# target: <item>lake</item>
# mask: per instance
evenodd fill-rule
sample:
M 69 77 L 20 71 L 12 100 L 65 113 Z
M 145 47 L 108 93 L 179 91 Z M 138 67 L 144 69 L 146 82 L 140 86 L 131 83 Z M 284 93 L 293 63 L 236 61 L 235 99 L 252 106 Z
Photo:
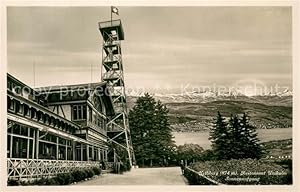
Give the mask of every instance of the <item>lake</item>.
M 208 138 L 209 138 L 209 133 L 208 131 L 205 131 L 201 132 L 173 132 L 174 139 L 177 145 L 182 145 L 185 143 L 193 143 L 198 144 L 205 149 L 209 149 L 211 148 L 211 144 Z M 291 139 L 292 137 L 292 128 L 276 128 L 272 129 L 259 129 L 257 130 L 258 134 L 258 138 L 259 138 L 261 142 L 265 142 L 275 140 Z

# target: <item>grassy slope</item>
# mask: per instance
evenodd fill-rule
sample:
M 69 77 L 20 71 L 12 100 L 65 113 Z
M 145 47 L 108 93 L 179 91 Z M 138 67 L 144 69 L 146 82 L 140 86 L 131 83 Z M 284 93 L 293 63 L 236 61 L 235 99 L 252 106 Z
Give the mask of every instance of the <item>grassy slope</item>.
M 272 156 L 276 158 L 279 156 L 292 156 L 292 139 L 288 139 L 284 140 L 279 140 L 266 142 L 262 143 L 267 153 L 266 152 L 266 156 Z

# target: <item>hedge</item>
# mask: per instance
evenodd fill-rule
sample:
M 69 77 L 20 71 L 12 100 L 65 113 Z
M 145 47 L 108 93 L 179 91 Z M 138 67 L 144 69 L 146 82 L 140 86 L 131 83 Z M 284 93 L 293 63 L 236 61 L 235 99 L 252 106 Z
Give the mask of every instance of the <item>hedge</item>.
M 22 185 L 67 185 L 72 183 L 81 181 L 86 179 L 87 178 L 92 178 L 93 176 L 101 174 L 101 169 L 97 167 L 92 167 L 94 168 L 78 170 L 68 173 L 60 173 L 53 177 L 43 177 L 39 179 L 37 179 L 33 181 L 28 181 L 8 180 L 8 184 L 9 186 Z

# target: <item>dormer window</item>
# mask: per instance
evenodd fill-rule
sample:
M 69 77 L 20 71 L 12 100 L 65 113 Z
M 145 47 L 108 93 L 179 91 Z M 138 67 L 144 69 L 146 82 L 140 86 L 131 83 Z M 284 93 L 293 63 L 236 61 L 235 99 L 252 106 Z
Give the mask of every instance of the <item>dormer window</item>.
M 87 112 L 86 105 L 82 104 L 83 105 L 73 105 L 72 110 L 72 119 L 75 120 L 86 120 L 87 116 Z
M 24 109 L 24 116 L 26 116 L 30 117 L 30 109 L 28 105 L 23 105 Z
M 23 106 L 18 100 L 16 103 L 16 112 L 23 115 Z
M 7 106 L 8 110 L 13 111 L 15 110 L 15 101 L 9 97 L 7 97 Z

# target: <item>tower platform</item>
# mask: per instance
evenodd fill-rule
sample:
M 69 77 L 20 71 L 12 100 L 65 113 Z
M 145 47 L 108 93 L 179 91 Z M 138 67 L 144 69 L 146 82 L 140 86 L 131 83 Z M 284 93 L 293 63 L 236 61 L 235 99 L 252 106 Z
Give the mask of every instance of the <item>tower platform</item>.
M 124 33 L 122 25 L 121 20 L 111 20 L 113 21 L 108 21 L 100 22 L 98 23 L 99 29 L 103 37 L 104 41 L 107 41 L 111 36 L 115 34 L 118 38 L 118 40 L 124 40 Z

